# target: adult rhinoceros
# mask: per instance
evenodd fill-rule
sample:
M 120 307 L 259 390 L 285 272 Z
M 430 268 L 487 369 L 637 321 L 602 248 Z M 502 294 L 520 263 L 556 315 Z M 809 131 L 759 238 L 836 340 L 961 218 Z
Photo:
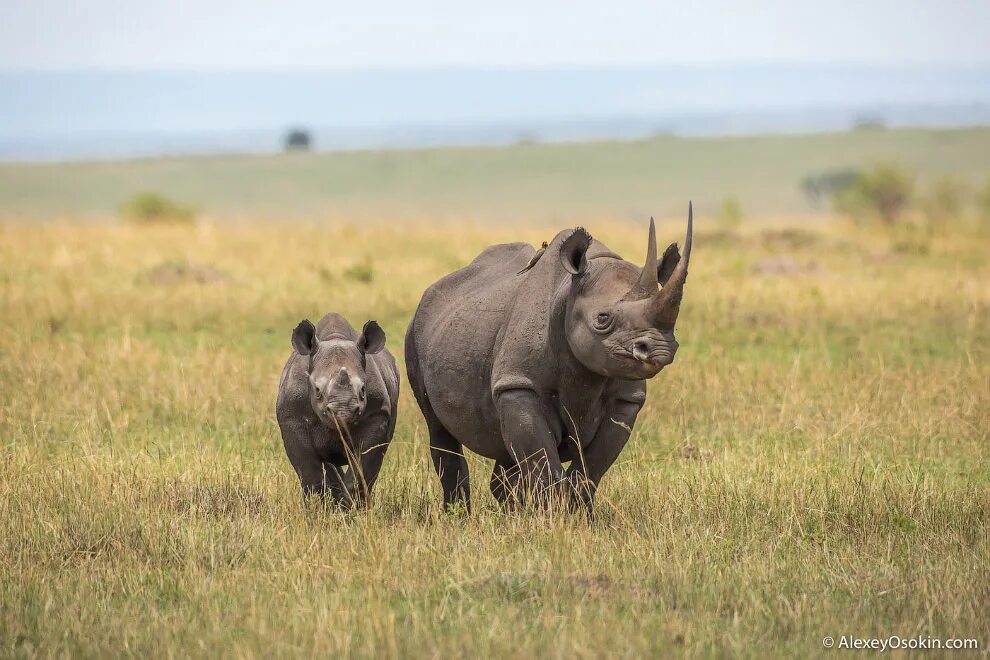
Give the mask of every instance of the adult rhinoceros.
M 540 253 L 522 242 L 486 248 L 471 264 L 439 280 L 425 291 L 406 336 L 405 351 L 409 381 L 428 425 L 432 459 L 441 481 L 445 505 L 470 502 L 469 477 L 463 446 L 495 461 L 490 486 L 499 502 L 525 493 L 544 495 L 559 489 L 590 507 L 599 482 L 623 449 L 646 397 L 646 382 L 672 362 L 678 345 L 673 335 L 688 269 L 692 240 L 692 214 L 690 204 L 683 258 L 672 243 L 658 262 L 654 222 L 650 221 L 647 255 L 643 268 L 630 264 L 579 227 L 561 231 Z

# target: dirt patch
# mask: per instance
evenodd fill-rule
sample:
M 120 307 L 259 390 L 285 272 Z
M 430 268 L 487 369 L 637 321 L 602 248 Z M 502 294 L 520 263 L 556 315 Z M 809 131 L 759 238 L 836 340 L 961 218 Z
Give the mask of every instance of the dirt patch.
M 202 284 L 211 284 L 225 281 L 229 278 L 223 271 L 209 266 L 198 265 L 185 262 L 166 262 L 148 271 L 147 278 L 152 284 L 160 286 L 168 286 L 187 283 Z
M 759 241 L 764 247 L 795 249 L 804 249 L 817 246 L 822 243 L 822 237 L 817 233 L 803 229 L 793 228 L 787 228 L 785 229 L 765 230 L 760 234 Z
M 468 591 L 489 597 L 493 596 L 511 600 L 540 599 L 566 593 L 594 599 L 616 597 L 648 597 L 654 595 L 655 589 L 646 584 L 614 579 L 604 574 L 594 575 L 551 575 L 500 573 L 468 585 Z
M 751 266 L 750 271 L 754 273 L 762 275 L 783 276 L 793 276 L 820 273 L 821 269 L 816 261 L 800 262 L 790 256 L 777 256 L 763 259 L 757 262 Z
M 228 483 L 185 483 L 174 481 L 168 481 L 159 488 L 154 501 L 155 505 L 162 505 L 182 515 L 197 515 L 209 518 L 232 518 L 240 516 L 248 516 L 259 515 L 266 505 L 266 499 L 261 492 L 250 486 Z
M 696 447 L 692 445 L 686 445 L 681 448 L 680 455 L 682 459 L 703 462 L 711 461 L 714 457 L 714 453 L 709 450 Z
M 696 234 L 696 239 L 700 244 L 708 246 L 733 246 L 742 244 L 744 240 L 742 236 L 736 231 L 729 229 L 716 229 L 702 232 L 698 231 Z

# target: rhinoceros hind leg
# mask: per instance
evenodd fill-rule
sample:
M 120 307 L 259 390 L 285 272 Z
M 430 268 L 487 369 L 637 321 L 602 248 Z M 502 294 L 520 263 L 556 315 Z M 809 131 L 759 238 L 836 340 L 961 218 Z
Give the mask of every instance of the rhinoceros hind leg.
M 503 463 L 495 462 L 490 482 L 490 487 L 492 494 L 500 504 L 505 504 L 509 502 L 515 490 L 519 475 L 519 470 L 517 466 L 511 463 Z
M 466 509 L 470 510 L 470 494 L 468 465 L 464 457 L 461 443 L 448 432 L 438 421 L 428 419 L 428 425 L 430 436 L 430 446 L 433 463 L 441 482 L 445 507 L 451 507 L 461 503 Z

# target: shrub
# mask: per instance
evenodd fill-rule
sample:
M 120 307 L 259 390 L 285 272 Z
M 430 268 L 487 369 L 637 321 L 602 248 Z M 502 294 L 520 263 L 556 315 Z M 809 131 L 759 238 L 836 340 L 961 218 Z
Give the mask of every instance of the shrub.
M 843 190 L 835 195 L 832 199 L 832 207 L 835 212 L 845 214 L 851 217 L 858 223 L 870 212 L 870 202 L 867 198 L 858 178 L 856 183 L 848 188 Z
M 343 273 L 344 277 L 356 281 L 364 283 L 368 283 L 372 282 L 374 276 L 373 263 L 370 257 L 366 256 L 363 262 L 355 264 L 347 268 Z
M 863 115 L 855 119 L 853 123 L 853 130 L 858 131 L 869 131 L 884 130 L 886 127 L 886 123 L 883 117 L 879 115 Z
M 843 168 L 806 176 L 801 182 L 801 189 L 813 207 L 817 207 L 826 199 L 834 201 L 837 196 L 843 193 L 855 185 L 862 175 L 857 169 Z
M 128 201 L 121 206 L 120 213 L 126 219 L 140 223 L 169 222 L 179 222 L 190 223 L 195 220 L 195 210 L 191 207 L 179 204 L 155 192 L 146 191 L 137 193 Z
M 891 163 L 878 163 L 869 171 L 861 174 L 849 188 L 835 198 L 835 205 L 837 210 L 848 213 L 859 220 L 865 212 L 875 213 L 885 225 L 891 226 L 897 222 L 910 201 L 914 186 L 914 176 Z
M 725 230 L 732 230 L 738 228 L 742 221 L 744 216 L 743 208 L 737 197 L 732 196 L 724 199 L 720 206 L 718 214 L 718 220 L 720 227 Z
M 312 136 L 308 130 L 300 128 L 295 128 L 289 130 L 285 136 L 284 141 L 284 148 L 286 152 L 295 151 L 308 151 L 312 146 Z

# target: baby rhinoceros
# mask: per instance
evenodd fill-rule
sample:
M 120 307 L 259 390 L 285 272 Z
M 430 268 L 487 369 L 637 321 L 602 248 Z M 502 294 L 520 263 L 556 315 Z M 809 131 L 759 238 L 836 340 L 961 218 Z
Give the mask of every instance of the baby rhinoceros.
M 395 358 L 385 349 L 386 335 L 375 321 L 368 321 L 360 334 L 340 314 L 328 313 L 316 326 L 304 319 L 293 331 L 291 340 L 293 351 L 284 368 L 280 379 L 276 413 L 286 452 L 300 480 L 304 495 L 319 494 L 338 505 L 348 506 L 367 501 L 378 475 L 395 427 L 399 382 Z

